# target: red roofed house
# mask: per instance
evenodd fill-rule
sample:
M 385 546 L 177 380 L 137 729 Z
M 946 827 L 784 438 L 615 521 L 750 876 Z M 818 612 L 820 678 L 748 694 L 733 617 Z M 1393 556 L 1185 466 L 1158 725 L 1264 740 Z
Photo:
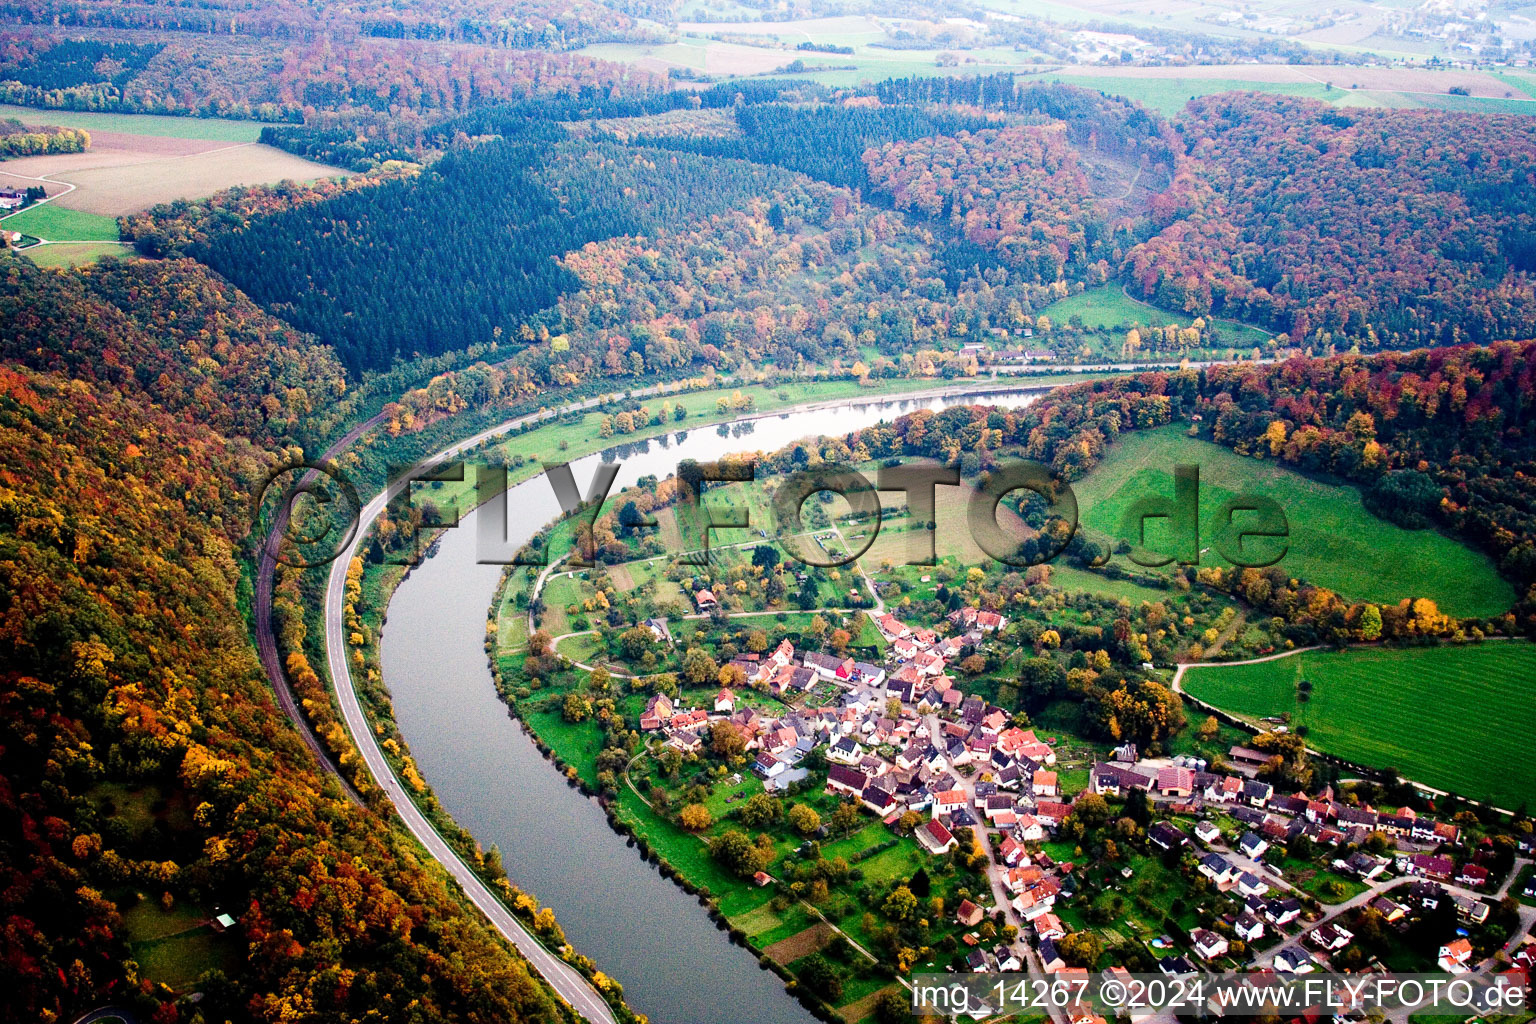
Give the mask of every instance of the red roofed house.
M 1468 887 L 1481 887 L 1487 883 L 1489 876 L 1488 869 L 1481 865 L 1469 863 L 1465 865 L 1455 879 L 1456 883 Z
M 1032 779 L 1032 791 L 1035 796 L 1043 796 L 1054 797 L 1059 796 L 1057 772 L 1041 769 L 1034 771 Z
M 958 846 L 958 842 L 949 830 L 936 819 L 931 819 L 916 829 L 914 834 L 919 844 L 932 854 L 938 856 Z
M 1437 963 L 1441 968 L 1449 973 L 1456 974 L 1466 973 L 1469 969 L 1472 952 L 1472 947 L 1468 938 L 1460 938 L 1440 948 Z

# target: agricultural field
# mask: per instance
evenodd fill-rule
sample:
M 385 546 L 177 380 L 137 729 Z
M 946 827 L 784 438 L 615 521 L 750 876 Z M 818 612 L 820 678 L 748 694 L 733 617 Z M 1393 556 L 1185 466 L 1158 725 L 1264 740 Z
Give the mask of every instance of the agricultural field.
M 167 138 L 224 142 L 256 142 L 264 125 L 253 121 L 159 115 L 69 111 L 0 104 L 0 118 L 13 118 L 28 122 L 84 129 L 92 133 L 94 142 L 97 133 L 115 133 Z
M 60 206 L 54 201 L 29 208 L 0 220 L 6 230 L 17 231 L 51 241 L 117 241 L 119 233 L 115 218 Z
M 347 174 L 343 170 L 310 161 L 275 148 L 252 142 L 225 143 L 220 141 L 101 132 L 93 135 L 91 148 L 84 153 L 40 155 L 21 158 L 0 163 L 0 183 L 13 176 L 27 184 L 42 182 L 53 198 L 51 205 L 114 217 L 180 198 L 202 197 L 233 186 L 273 183 L 287 179 L 302 181 Z
M 134 251 L 123 242 L 91 241 L 32 246 L 24 250 L 25 256 L 37 265 L 45 267 L 71 267 L 93 262 L 103 256 L 113 256 L 123 258 L 134 258 Z
M 1523 641 L 1501 641 L 1472 646 L 1311 651 L 1255 664 L 1195 667 L 1185 673 L 1182 686 L 1192 695 L 1231 712 L 1255 718 L 1290 713 L 1293 727 L 1306 727 L 1306 740 L 1312 747 L 1373 767 L 1391 767 L 1418 782 L 1510 808 L 1536 801 L 1536 777 L 1517 768 L 1529 755 L 1529 738 L 1536 729 L 1536 707 L 1530 699 L 1531 680 L 1536 679 L 1536 645 Z M 1298 685 L 1304 679 L 1311 684 L 1309 698 L 1301 702 Z
M 1193 464 L 1200 468 L 1200 537 L 1202 565 L 1220 564 L 1219 556 L 1207 547 L 1218 532 L 1217 515 L 1223 502 L 1239 494 L 1263 495 L 1276 500 L 1287 515 L 1290 530 L 1288 548 L 1278 564 L 1293 576 L 1328 588 L 1350 599 L 1394 603 L 1405 598 L 1429 597 L 1446 613 L 1459 616 L 1493 616 L 1511 607 L 1515 593 L 1486 557 L 1432 530 L 1409 531 L 1375 516 L 1364 508 L 1359 490 L 1351 486 L 1331 484 L 1309 478 L 1273 462 L 1244 457 L 1216 444 L 1187 437 L 1180 426 L 1126 433 L 1112 445 L 1099 465 L 1075 486 L 1082 527 L 1099 536 L 1134 538 L 1122 533 L 1123 518 L 1133 502 L 1148 495 L 1172 496 L 1174 465 Z M 1167 546 L 1166 520 L 1147 521 L 1147 546 L 1155 551 Z

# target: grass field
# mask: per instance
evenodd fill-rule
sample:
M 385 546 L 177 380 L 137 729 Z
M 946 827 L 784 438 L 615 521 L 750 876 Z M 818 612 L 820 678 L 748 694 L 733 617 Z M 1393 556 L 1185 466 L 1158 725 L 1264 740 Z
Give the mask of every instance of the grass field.
M 104 256 L 133 257 L 133 249 L 119 242 L 84 242 L 76 243 L 36 246 L 25 249 L 25 255 L 37 265 L 45 267 L 72 267 L 92 262 Z
M 1536 776 L 1522 769 L 1536 725 L 1532 688 L 1536 685 L 1536 646 L 1523 641 L 1495 641 L 1476 646 L 1307 652 L 1254 665 L 1205 666 L 1188 670 L 1182 684 L 1192 695 L 1238 714 L 1260 717 L 1290 711 L 1294 724 L 1308 727 L 1307 741 L 1313 747 L 1372 767 L 1391 767 L 1416 781 L 1511 808 L 1536 799 Z M 1310 701 L 1297 702 L 1297 682 L 1304 678 L 1313 684 Z
M 114 217 L 63 208 L 51 202 L 22 211 L 0 221 L 7 230 L 18 231 L 52 241 L 116 241 L 119 236 L 117 223 Z
M 1149 326 L 1165 326 L 1171 324 L 1190 326 L 1194 320 L 1190 316 L 1158 308 L 1129 297 L 1119 284 L 1105 284 L 1057 301 L 1040 311 L 1056 324 L 1064 324 L 1074 315 L 1080 316 L 1086 328 L 1112 328 L 1133 323 Z M 1244 348 L 1265 343 L 1273 336 L 1264 330 L 1234 321 L 1214 318 L 1223 345 Z
M 263 126 L 258 122 L 223 119 L 72 111 L 34 108 L 0 104 L 0 118 L 14 118 L 28 124 L 43 124 L 97 131 L 174 138 L 234 142 L 255 142 Z
M 1280 503 L 1289 523 L 1288 549 L 1278 564 L 1293 576 L 1324 586 L 1350 599 L 1394 603 L 1403 598 L 1429 597 L 1446 613 L 1461 616 L 1489 616 L 1510 608 L 1515 594 L 1486 557 L 1432 530 L 1408 531 L 1373 515 L 1364 508 L 1358 489 L 1316 481 L 1273 462 L 1241 456 L 1224 447 L 1185 436 L 1183 427 L 1171 427 L 1127 433 L 1114 443 L 1099 466 L 1075 485 L 1082 525 L 1096 534 L 1122 537 L 1122 520 L 1133 501 L 1148 495 L 1173 495 L 1172 469 L 1176 464 L 1194 464 L 1200 468 L 1200 547 L 1209 548 L 1218 531 L 1217 515 L 1223 502 L 1239 493 L 1266 496 Z M 1167 520 L 1148 520 L 1148 546 L 1157 551 Z M 1221 564 L 1214 550 L 1205 550 L 1200 564 Z

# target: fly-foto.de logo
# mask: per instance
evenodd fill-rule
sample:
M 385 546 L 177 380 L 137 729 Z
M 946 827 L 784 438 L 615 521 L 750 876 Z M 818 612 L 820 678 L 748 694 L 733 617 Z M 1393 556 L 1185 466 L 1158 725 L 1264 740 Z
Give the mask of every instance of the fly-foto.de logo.
M 1072 547 L 1081 530 L 1081 508 L 1072 484 L 1045 464 L 1023 459 L 1004 461 L 965 481 L 958 467 L 925 460 L 890 461 L 871 472 L 837 463 L 760 476 L 756 460 L 681 461 L 672 480 L 677 522 L 687 525 L 682 544 L 667 554 L 685 564 L 707 564 L 719 537 L 730 530 L 777 542 L 789 559 L 822 569 L 848 565 L 870 551 L 892 513 L 904 521 L 896 564 L 932 566 L 945 531 L 963 530 L 986 557 L 1017 568 L 1049 563 Z M 1133 496 L 1120 517 L 1116 537 L 1095 538 L 1098 565 L 1118 554 L 1143 567 L 1192 566 L 1215 560 L 1244 569 L 1274 566 L 1288 552 L 1290 527 L 1283 508 L 1267 495 L 1239 494 L 1203 507 L 1198 465 L 1174 466 L 1172 492 Z M 410 528 L 410 536 L 385 556 L 393 564 L 414 564 L 421 559 L 421 534 L 459 526 L 459 507 L 476 507 L 476 558 L 482 564 L 545 566 L 551 561 L 548 545 L 528 545 L 529 524 L 513 512 L 507 467 L 457 461 L 395 470 L 388 489 L 393 520 Z M 297 479 L 289 472 L 276 521 L 288 564 L 317 566 L 342 555 L 356 535 L 360 510 L 352 487 L 333 465 Z M 570 463 L 543 463 L 542 470 L 571 533 L 570 566 L 590 566 L 598 558 L 596 536 L 621 466 L 598 462 L 583 496 Z M 717 504 L 705 496 L 722 488 L 758 488 L 762 500 Z M 429 485 L 469 484 L 445 513 L 439 499 L 422 496 Z M 818 527 L 831 522 L 830 518 L 859 527 L 829 550 Z M 630 514 L 621 525 L 628 532 L 658 530 L 655 516 Z M 964 500 L 941 503 L 940 488 L 960 489 Z

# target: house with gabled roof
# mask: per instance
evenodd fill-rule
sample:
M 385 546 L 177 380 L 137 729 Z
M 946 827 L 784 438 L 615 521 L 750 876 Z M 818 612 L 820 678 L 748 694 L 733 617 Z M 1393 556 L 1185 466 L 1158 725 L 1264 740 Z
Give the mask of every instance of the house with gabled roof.
M 843 795 L 860 796 L 868 784 L 868 777 L 860 770 L 843 765 L 832 765 L 828 771 L 827 791 Z
M 1166 850 L 1181 848 L 1188 843 L 1188 838 L 1185 833 L 1170 822 L 1160 820 L 1148 828 L 1148 839 L 1150 843 L 1160 849 Z
M 1277 971 L 1283 973 L 1306 974 L 1316 969 L 1317 964 L 1313 957 L 1299 946 L 1292 945 L 1283 948 L 1274 956 L 1274 966 Z
M 914 831 L 914 835 L 920 845 L 930 853 L 936 856 L 941 855 L 958 846 L 958 842 L 948 828 L 935 817 L 922 824 Z
M 1196 951 L 1203 959 L 1212 960 L 1224 955 L 1228 952 L 1230 944 L 1226 938 L 1218 933 L 1207 929 L 1197 928 L 1190 932 L 1190 939 Z
M 1236 869 L 1224 857 L 1216 853 L 1209 853 L 1200 859 L 1198 870 L 1215 884 L 1220 885 L 1229 883 L 1236 875 Z
M 1438 967 L 1451 974 L 1460 974 L 1467 973 L 1470 969 L 1470 964 L 1473 952 L 1470 941 L 1466 938 L 1460 938 L 1440 947 L 1437 959 Z
M 1262 937 L 1264 933 L 1264 924 L 1256 915 L 1246 910 L 1239 914 L 1234 923 L 1234 933 L 1246 942 L 1251 943 Z

